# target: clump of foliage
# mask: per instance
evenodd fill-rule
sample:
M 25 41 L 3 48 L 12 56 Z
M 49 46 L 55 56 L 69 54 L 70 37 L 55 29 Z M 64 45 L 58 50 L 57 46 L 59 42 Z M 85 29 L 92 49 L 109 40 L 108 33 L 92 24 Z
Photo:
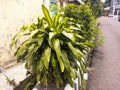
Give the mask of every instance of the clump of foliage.
M 85 3 L 90 6 L 90 7 L 92 11 L 93 16 L 96 18 L 100 17 L 103 11 L 104 5 L 103 7 L 103 2 L 100 1 L 102 0 L 85 0 Z
M 17 44 L 21 37 L 25 37 L 26 38 L 23 43 L 19 46 L 15 53 L 18 62 L 25 62 L 26 69 L 30 71 L 32 74 L 36 76 L 37 83 L 44 84 L 42 85 L 47 85 L 52 82 L 53 83 L 55 83 L 57 87 L 58 87 L 64 83 L 69 83 L 72 87 L 74 84 L 73 79 L 76 79 L 78 70 L 82 77 L 85 72 L 87 72 L 86 66 L 86 62 L 84 59 L 85 56 L 84 51 L 91 47 L 95 47 L 95 39 L 97 30 L 96 21 L 92 14 L 92 12 L 89 7 L 90 6 L 82 5 L 78 6 L 70 4 L 63 9 L 64 14 L 58 13 L 54 16 L 52 18 L 48 11 L 44 5 L 42 5 L 42 8 L 44 16 L 40 18 L 41 17 L 38 17 L 38 21 L 39 22 L 26 25 L 23 25 L 19 32 L 16 34 L 12 41 L 11 46 L 11 47 Z
M 24 86 L 23 89 L 24 90 L 32 90 L 32 89 L 36 84 L 37 82 L 35 78 L 32 78 L 34 79 L 30 79 L 32 80 Z
M 97 22 L 93 15 L 91 10 L 89 6 L 87 5 L 78 5 L 71 4 L 67 5 L 63 10 L 64 14 L 64 17 L 73 18 L 75 23 L 79 24 L 81 26 L 81 30 L 78 32 L 84 39 L 80 42 L 84 42 L 84 46 L 86 45 L 86 47 L 94 47 L 95 45 L 94 40 L 95 42 L 96 33 L 100 32 L 100 31 L 97 25 L 96 24 Z M 84 49 L 86 48 L 82 48 Z
M 92 48 L 102 45 L 104 41 L 104 38 L 102 32 L 97 24 L 98 22 L 94 16 L 93 17 L 93 12 L 88 5 L 78 5 L 70 4 L 68 5 L 64 8 L 62 10 L 64 13 L 64 17 L 73 18 L 73 22 L 75 22 L 75 23 L 80 25 L 81 29 L 78 33 L 82 36 L 82 40 L 80 40 L 79 46 L 81 47 L 78 49 L 83 50 L 87 50 L 88 48 Z M 85 90 L 86 86 L 86 81 L 83 79 L 81 87 L 81 90 Z M 89 64 L 91 60 L 88 60 L 85 65 L 87 66 L 85 67 L 89 67 Z M 88 56 L 89 59 L 92 58 Z
M 82 37 L 79 33 L 77 32 L 81 30 L 79 26 L 75 25 L 76 23 L 69 20 L 69 22 L 68 23 L 68 18 L 62 17 L 62 15 L 60 13 L 56 14 L 52 19 L 48 11 L 45 6 L 42 5 L 42 8 L 44 15 L 42 18 L 38 17 L 38 21 L 37 24 L 34 23 L 26 25 L 23 25 L 19 32 L 15 35 L 11 44 L 11 47 L 16 44 L 20 39 L 21 37 L 25 37 L 27 38 L 18 48 L 15 53 L 18 62 L 25 62 L 26 64 L 26 69 L 31 71 L 31 73 L 35 75 L 38 83 L 40 83 L 44 85 L 46 85 L 51 82 L 56 83 L 57 88 L 58 87 L 64 83 L 62 82 L 66 82 L 73 86 L 73 79 L 76 79 L 77 75 L 77 72 L 76 72 L 80 67 L 80 71 L 82 72 L 86 72 L 84 61 L 82 58 L 84 58 L 84 54 L 83 53 L 79 48 L 80 46 L 78 45 Z M 80 64 L 80 66 L 79 66 L 77 62 L 81 63 Z
M 104 7 L 104 8 L 109 7 L 110 7 L 111 4 L 111 0 L 105 0 L 104 5 L 103 3 Z

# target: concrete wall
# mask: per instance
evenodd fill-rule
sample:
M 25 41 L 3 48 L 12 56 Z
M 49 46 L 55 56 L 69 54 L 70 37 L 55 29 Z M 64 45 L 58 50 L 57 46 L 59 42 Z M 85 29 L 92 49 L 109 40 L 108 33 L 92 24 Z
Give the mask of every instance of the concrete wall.
M 43 1 L 44 1 L 44 4 L 45 2 L 48 8 L 48 2 L 49 4 L 48 0 L 5 0 L 0 0 L 0 66 L 2 66 L 8 62 L 12 60 L 14 60 L 13 53 L 14 50 L 10 50 L 9 45 L 13 37 L 18 31 L 23 24 L 32 22 L 33 20 L 37 18 L 37 16 L 42 15 L 41 10 L 41 4 L 43 4 Z

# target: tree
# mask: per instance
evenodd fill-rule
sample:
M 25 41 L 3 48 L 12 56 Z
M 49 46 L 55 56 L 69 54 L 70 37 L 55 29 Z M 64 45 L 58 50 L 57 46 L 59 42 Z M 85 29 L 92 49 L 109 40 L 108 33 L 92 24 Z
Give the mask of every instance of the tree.
M 96 17 L 94 18 L 99 18 L 97 17 L 101 16 L 101 14 L 103 10 L 103 3 L 99 0 L 85 0 L 85 3 L 90 6 L 90 8 L 92 9 L 93 15 Z
M 107 7 L 109 7 L 111 2 L 111 0 L 106 0 L 104 4 L 104 8 Z
M 63 0 L 59 0 L 60 5 L 62 8 L 63 4 Z

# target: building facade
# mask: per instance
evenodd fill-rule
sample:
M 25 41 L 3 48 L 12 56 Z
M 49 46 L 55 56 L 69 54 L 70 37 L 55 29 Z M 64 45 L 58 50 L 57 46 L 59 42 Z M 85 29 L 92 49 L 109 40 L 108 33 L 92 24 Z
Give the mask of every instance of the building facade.
M 120 0 L 111 0 L 111 5 L 109 14 L 112 14 L 114 17 L 114 15 L 118 15 L 118 14 L 120 11 Z

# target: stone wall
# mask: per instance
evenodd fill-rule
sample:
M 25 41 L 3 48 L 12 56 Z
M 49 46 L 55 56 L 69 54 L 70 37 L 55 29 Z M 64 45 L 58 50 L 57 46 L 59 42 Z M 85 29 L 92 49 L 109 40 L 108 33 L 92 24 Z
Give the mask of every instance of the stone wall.
M 46 0 L 0 0 L 0 66 L 2 66 L 16 59 L 14 58 L 13 54 L 14 50 L 10 50 L 9 46 L 13 37 L 18 31 L 23 24 L 32 22 L 33 20 L 37 18 L 37 16 L 42 15 L 41 10 L 41 4 L 43 4 L 43 1 L 48 1 Z

